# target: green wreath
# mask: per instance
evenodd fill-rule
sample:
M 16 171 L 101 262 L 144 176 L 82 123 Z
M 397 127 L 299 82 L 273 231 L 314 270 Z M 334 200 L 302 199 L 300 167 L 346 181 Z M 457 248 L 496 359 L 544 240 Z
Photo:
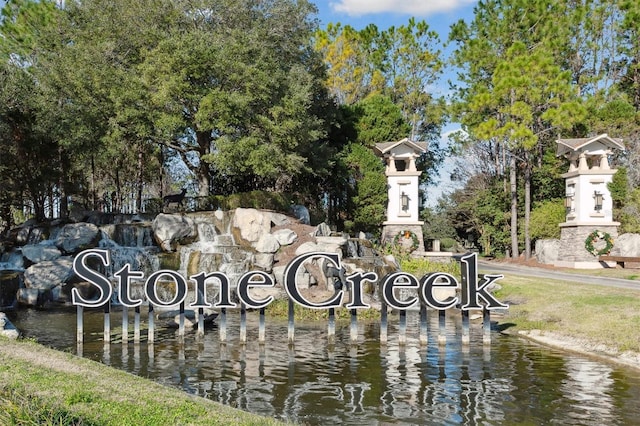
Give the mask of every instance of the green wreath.
M 595 256 L 608 255 L 613 247 L 613 239 L 609 233 L 596 230 L 587 236 L 585 243 L 585 247 L 588 252 Z M 597 250 L 593 243 L 600 241 L 600 240 L 604 240 L 606 244 L 604 248 Z
M 401 238 L 408 239 L 406 238 L 411 238 L 412 240 L 412 244 L 409 250 L 409 252 L 413 252 L 417 249 L 419 245 L 419 241 L 417 235 L 413 232 L 409 230 L 404 230 L 397 234 L 394 238 L 394 245 L 400 245 L 400 242 Z

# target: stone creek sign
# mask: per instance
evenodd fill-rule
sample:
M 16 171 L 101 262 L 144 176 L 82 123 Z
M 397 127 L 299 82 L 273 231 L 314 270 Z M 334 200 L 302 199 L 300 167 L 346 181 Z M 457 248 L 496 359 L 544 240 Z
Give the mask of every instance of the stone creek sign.
M 297 280 L 298 272 L 306 262 L 321 259 L 332 264 L 337 270 L 341 270 L 340 257 L 335 253 L 313 252 L 297 256 L 286 266 L 284 287 L 289 298 L 289 337 L 293 341 L 293 310 L 294 304 L 307 308 L 329 310 L 330 336 L 335 332 L 332 324 L 334 309 L 343 306 L 343 300 L 347 292 L 349 301 L 344 307 L 352 311 L 352 337 L 357 310 L 372 308 L 363 299 L 363 287 L 366 282 L 378 283 L 382 309 L 381 335 L 383 330 L 386 340 L 386 320 L 388 307 L 400 312 L 401 323 L 406 321 L 406 311 L 420 304 L 421 322 L 426 321 L 427 308 L 438 311 L 442 321 L 444 311 L 457 307 L 461 309 L 463 321 L 463 341 L 468 338 L 469 310 L 482 310 L 486 328 L 488 325 L 489 311 L 497 309 L 507 309 L 508 305 L 501 303 L 488 291 L 491 285 L 503 275 L 484 275 L 479 282 L 477 271 L 477 255 L 473 253 L 461 257 L 461 282 L 448 273 L 436 272 L 418 278 L 406 272 L 394 272 L 380 279 L 376 273 L 355 273 L 345 277 L 347 285 L 337 289 L 333 295 L 320 302 L 307 300 L 299 290 Z M 229 278 L 222 272 L 199 273 L 187 277 L 195 284 L 193 302 L 188 306 L 202 313 L 204 309 L 216 308 L 221 311 L 223 322 L 228 309 L 240 308 L 243 320 L 247 309 L 260 309 L 262 329 L 264 310 L 274 299 L 270 296 L 256 300 L 251 294 L 251 288 L 276 286 L 273 277 L 261 271 L 250 271 L 241 276 L 237 283 L 236 293 L 240 306 L 232 301 L 232 288 Z M 131 296 L 132 279 L 144 280 L 144 293 L 149 309 L 149 319 L 152 323 L 154 308 L 165 308 L 180 306 L 181 334 L 184 317 L 184 306 L 188 291 L 187 278 L 172 270 L 159 270 L 145 278 L 143 272 L 131 270 L 131 265 L 126 265 L 114 274 L 117 281 L 117 300 L 125 308 L 135 308 L 137 316 L 145 300 Z M 78 307 L 78 338 L 81 342 L 82 308 L 109 307 L 115 290 L 106 276 L 88 266 L 88 258 L 98 259 L 106 268 L 111 263 L 109 250 L 92 249 L 81 252 L 74 260 L 73 269 L 77 275 L 95 287 L 99 297 L 86 300 L 76 288 L 72 289 L 72 303 Z M 175 284 L 174 298 L 170 300 L 162 300 L 157 290 L 161 278 L 172 280 Z M 207 293 L 209 280 L 216 280 L 220 286 L 216 303 L 208 303 Z M 460 296 L 438 297 L 438 289 L 460 289 Z M 400 298 L 398 292 L 412 290 L 416 295 Z M 109 338 L 106 329 L 109 321 L 105 317 L 105 339 Z M 240 333 L 246 338 L 246 330 Z M 136 316 L 136 325 L 140 322 Z
M 434 295 L 434 290 L 438 288 L 459 288 L 459 282 L 451 274 L 438 272 L 425 275 L 419 280 L 411 274 L 404 272 L 396 272 L 388 275 L 380 281 L 380 294 L 389 308 L 404 311 L 417 303 L 417 298 L 402 301 L 397 298 L 394 290 L 401 288 L 418 290 L 420 303 L 436 310 L 444 310 L 452 308 L 459 304 L 462 310 L 505 309 L 509 307 L 499 301 L 486 289 L 503 275 L 485 275 L 482 282 L 478 283 L 477 270 L 477 255 L 473 253 L 461 258 L 462 273 L 461 300 L 456 296 L 439 301 Z M 86 259 L 90 257 L 98 257 L 105 266 L 109 266 L 109 250 L 92 249 L 82 252 L 75 258 L 73 267 L 77 275 L 97 287 L 101 296 L 93 300 L 84 299 L 76 288 L 72 289 L 72 304 L 87 307 L 101 307 L 112 299 L 114 289 L 107 278 L 87 266 Z M 147 277 L 144 286 L 146 299 L 153 305 L 163 307 L 174 306 L 184 302 L 187 295 L 187 279 L 177 272 L 170 270 L 160 270 Z M 236 308 L 237 304 L 231 302 L 231 288 L 229 279 L 224 273 L 216 272 L 206 273 L 202 272 L 189 277 L 196 285 L 197 296 L 190 308 Z M 338 254 L 317 252 L 298 256 L 291 261 L 285 271 L 285 288 L 289 298 L 300 306 L 313 309 L 337 308 L 341 306 L 345 288 L 338 289 L 332 298 L 319 303 L 306 300 L 299 291 L 296 278 L 298 271 L 306 260 L 322 258 L 332 263 L 338 271 L 341 267 Z M 251 271 L 244 274 L 239 280 L 237 286 L 237 296 L 247 309 L 262 309 L 274 301 L 272 296 L 259 300 L 254 300 L 249 293 L 250 287 L 272 287 L 276 284 L 271 276 L 261 271 Z M 119 290 L 117 294 L 119 303 L 129 308 L 134 308 L 143 304 L 143 299 L 131 299 L 130 294 L 131 278 L 144 279 L 144 274 L 140 271 L 131 271 L 130 265 L 126 265 L 114 274 Z M 350 309 L 366 309 L 371 307 L 362 301 L 363 282 L 377 282 L 379 278 L 375 272 L 353 274 L 346 277 L 350 294 L 350 303 L 344 306 Z M 169 301 L 161 301 L 155 288 L 162 276 L 172 277 L 176 285 L 175 298 Z M 218 303 L 212 304 L 206 301 L 207 288 L 206 281 L 210 279 L 217 279 L 220 285 Z

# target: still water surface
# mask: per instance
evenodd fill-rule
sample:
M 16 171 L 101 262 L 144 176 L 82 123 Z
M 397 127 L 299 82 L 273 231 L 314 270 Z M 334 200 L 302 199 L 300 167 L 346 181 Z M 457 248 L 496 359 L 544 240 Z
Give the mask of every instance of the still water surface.
M 472 327 L 471 345 L 460 345 L 460 323 L 454 314 L 447 319 L 447 344 L 438 345 L 436 322 L 430 323 L 428 345 L 419 345 L 417 315 L 408 314 L 407 343 L 400 346 L 397 341 L 397 318 L 390 317 L 388 344 L 380 345 L 378 323 L 360 323 L 358 344 L 350 343 L 349 324 L 337 324 L 335 344 L 327 344 L 325 324 L 296 324 L 296 342 L 293 347 L 287 344 L 287 325 L 285 321 L 267 320 L 267 345 L 258 344 L 257 319 L 248 314 L 247 345 L 238 343 L 238 318 L 233 313 L 228 316 L 227 344 L 220 344 L 216 326 L 206 332 L 204 338 L 197 339 L 194 332 L 187 332 L 182 344 L 174 329 L 158 329 L 154 345 L 115 342 L 105 346 L 102 341 L 102 312 L 84 312 L 85 341 L 81 349 L 83 356 L 233 407 L 293 422 L 315 425 L 338 424 L 363 425 L 385 424 L 464 425 L 486 424 L 624 425 L 640 424 L 640 371 L 553 350 L 515 337 L 493 332 L 491 344 L 483 345 L 480 326 Z M 52 347 L 73 352 L 78 350 L 75 340 L 76 310 L 65 312 L 22 310 L 12 314 L 11 319 L 24 334 Z M 112 313 L 112 326 L 120 325 L 118 313 Z

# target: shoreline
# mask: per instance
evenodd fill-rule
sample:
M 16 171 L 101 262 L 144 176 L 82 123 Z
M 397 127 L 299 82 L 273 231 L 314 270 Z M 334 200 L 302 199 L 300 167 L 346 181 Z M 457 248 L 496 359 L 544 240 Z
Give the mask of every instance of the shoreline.
M 528 261 L 506 259 L 484 262 L 483 269 L 496 269 L 505 276 L 502 281 L 504 287 L 497 291 L 512 302 L 510 308 L 498 322 L 514 321 L 516 327 L 502 332 L 512 335 L 516 335 L 547 347 L 592 358 L 600 361 L 640 370 L 640 330 L 631 325 L 640 318 L 640 281 L 633 270 L 616 268 L 591 270 L 578 270 L 537 263 L 534 257 Z
M 566 352 L 573 353 L 583 356 L 595 359 L 602 362 L 606 362 L 632 368 L 640 371 L 640 353 L 629 351 L 620 352 L 615 348 L 602 344 L 593 343 L 587 339 L 578 338 L 565 334 L 551 331 L 535 330 L 520 330 L 515 333 L 508 333 L 531 341 L 544 346 Z

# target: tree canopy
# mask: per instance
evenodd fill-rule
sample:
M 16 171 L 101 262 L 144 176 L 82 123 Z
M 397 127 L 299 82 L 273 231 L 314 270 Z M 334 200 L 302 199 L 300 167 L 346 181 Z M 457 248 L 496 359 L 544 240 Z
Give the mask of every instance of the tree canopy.
M 375 143 L 405 139 L 430 142 L 428 151 L 418 159 L 423 188 L 436 183 L 446 155 L 462 159 L 453 174 L 461 178 L 461 189 L 447 195 L 424 213 L 436 233 L 481 245 L 485 254 L 529 254 L 534 240 L 551 234 L 543 219 L 557 213 L 564 189 L 560 174 L 568 167 L 554 152 L 557 137 L 582 137 L 603 133 L 623 138 L 628 149 L 610 159 L 626 171 L 616 182 L 616 217 L 632 230 L 634 213 L 640 208 L 638 189 L 640 182 L 640 6 L 633 0 L 484 0 L 475 4 L 473 18 L 453 24 L 446 41 L 424 21 L 410 18 L 405 25 L 381 29 L 372 24 L 360 29 L 336 22 L 319 28 L 314 4 L 308 0 L 140 0 L 92 0 L 57 2 L 49 0 L 8 0 L 0 14 L 0 179 L 0 223 L 7 228 L 28 212 L 39 219 L 69 214 L 69 202 L 109 211 L 141 210 L 145 200 L 188 185 L 190 194 L 205 197 L 257 190 L 285 192 L 339 228 L 375 233 L 384 216 L 387 195 L 382 164 L 370 149 Z M 437 145 L 446 121 L 461 124 L 461 131 L 447 149 Z M 448 98 L 444 96 L 445 78 L 454 73 Z

